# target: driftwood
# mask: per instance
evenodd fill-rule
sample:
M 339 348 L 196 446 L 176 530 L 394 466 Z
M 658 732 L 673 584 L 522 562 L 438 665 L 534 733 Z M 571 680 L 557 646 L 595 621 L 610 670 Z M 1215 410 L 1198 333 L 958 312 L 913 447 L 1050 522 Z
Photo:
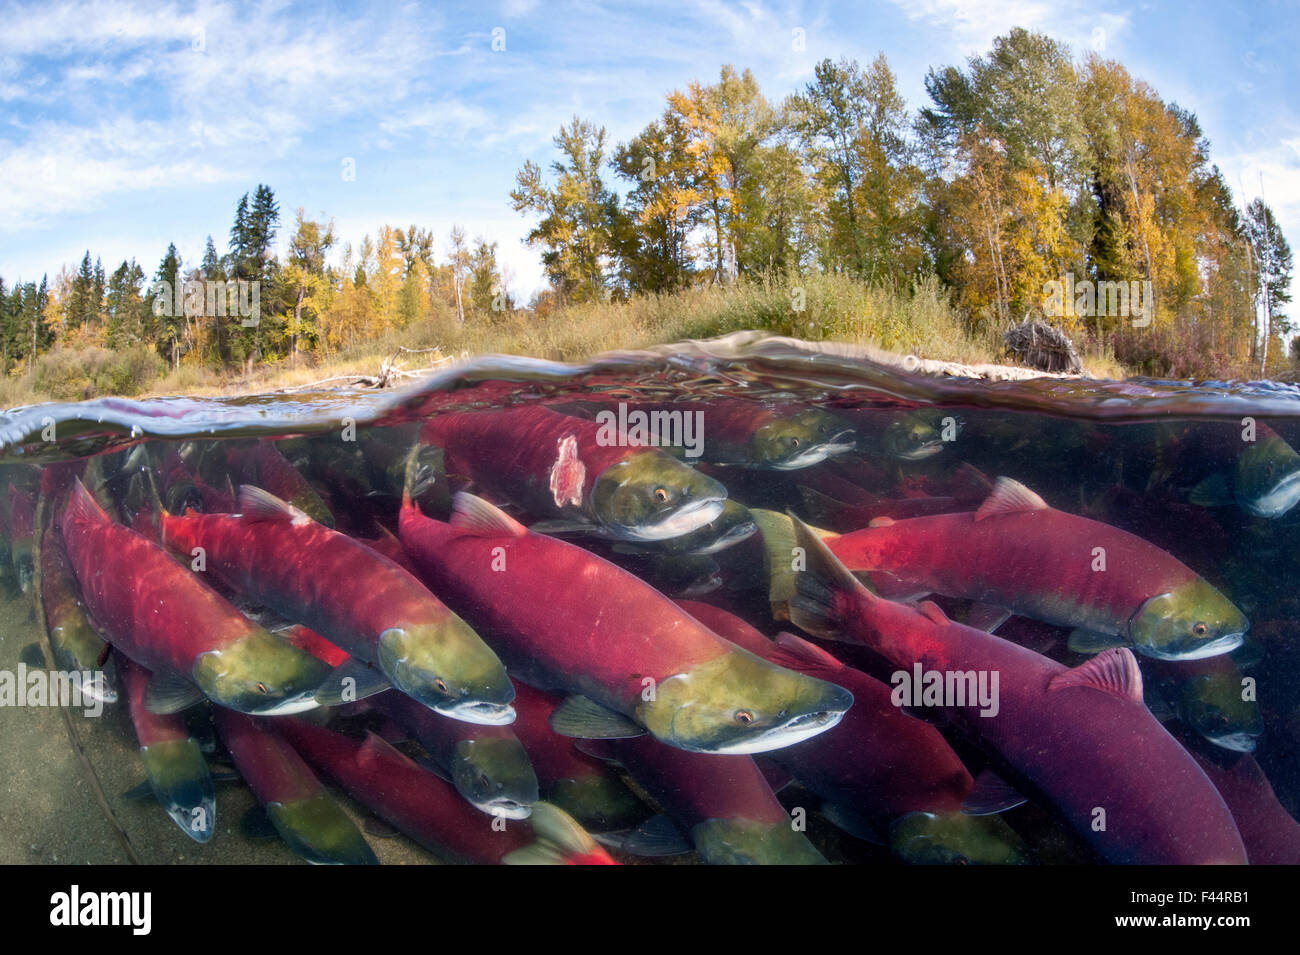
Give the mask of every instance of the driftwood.
M 377 389 L 393 387 L 399 380 L 422 377 L 443 368 L 454 360 L 451 356 L 441 356 L 441 348 L 411 349 L 399 346 L 397 352 L 383 361 L 377 374 L 351 373 L 331 376 L 302 385 L 279 389 L 275 393 L 286 393 L 313 390 L 325 384 L 345 382 L 343 387 Z M 402 353 L 414 354 L 439 353 L 440 357 L 431 365 L 416 369 L 403 369 L 398 360 Z
M 1012 327 L 1002 337 L 1008 355 L 1025 364 L 1042 371 L 1052 373 L 1080 374 L 1082 370 L 1082 361 L 1074 345 L 1063 332 L 1037 319 L 1027 319 L 1020 324 Z

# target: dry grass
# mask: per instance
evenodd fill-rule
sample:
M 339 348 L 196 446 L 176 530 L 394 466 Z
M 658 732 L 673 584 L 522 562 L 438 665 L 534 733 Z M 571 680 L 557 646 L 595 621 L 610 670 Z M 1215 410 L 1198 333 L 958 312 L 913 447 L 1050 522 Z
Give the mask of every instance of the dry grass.
M 923 280 L 908 291 L 827 274 L 791 279 L 767 277 L 724 287 L 698 288 L 671 294 L 640 296 L 624 302 L 588 303 L 559 308 L 541 316 L 521 311 L 493 318 L 471 316 L 463 325 L 448 315 L 438 315 L 400 332 L 327 356 L 301 354 L 297 360 L 260 364 L 249 375 L 220 373 L 188 365 L 142 384 L 141 395 L 213 395 L 260 392 L 297 387 L 337 376 L 375 374 L 396 355 L 398 367 L 413 370 L 431 365 L 440 356 L 451 358 L 492 353 L 522 355 L 561 361 L 577 361 L 611 350 L 639 348 L 693 338 L 708 338 L 751 328 L 815 341 L 830 340 L 864 344 L 920 357 L 971 364 L 994 363 L 1004 360 L 999 331 L 972 335 L 937 280 Z M 0 407 L 50 399 L 27 378 L 0 379 Z M 1085 370 L 1095 377 L 1123 378 L 1127 372 L 1111 353 L 1083 353 Z M 400 349 L 439 349 L 429 354 L 398 354 Z

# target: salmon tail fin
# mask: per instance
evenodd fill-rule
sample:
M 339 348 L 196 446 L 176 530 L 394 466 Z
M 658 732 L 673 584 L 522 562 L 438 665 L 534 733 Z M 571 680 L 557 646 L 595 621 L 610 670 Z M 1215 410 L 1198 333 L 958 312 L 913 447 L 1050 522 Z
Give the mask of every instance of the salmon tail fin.
M 762 509 L 751 509 L 751 516 L 757 527 L 764 549 L 770 603 L 774 620 L 789 620 L 789 603 L 795 592 L 795 569 L 791 560 L 796 544 L 794 526 L 790 516 Z M 818 531 L 824 535 L 830 532 Z
M 538 841 L 508 854 L 501 860 L 508 865 L 618 865 L 616 861 L 568 814 L 547 802 L 534 803 L 529 821 L 538 837 Z
M 436 481 L 436 472 L 426 458 L 432 447 L 417 441 L 412 447 L 406 459 L 402 498 L 402 510 L 416 507 L 414 502 L 426 494 Z
M 846 605 L 845 596 L 859 594 L 874 598 L 874 594 L 844 566 L 815 531 L 792 514 L 794 529 L 794 546 L 785 558 L 794 573 L 794 591 L 789 601 L 790 621 L 810 634 L 831 639 L 840 639 L 846 623 L 843 614 Z

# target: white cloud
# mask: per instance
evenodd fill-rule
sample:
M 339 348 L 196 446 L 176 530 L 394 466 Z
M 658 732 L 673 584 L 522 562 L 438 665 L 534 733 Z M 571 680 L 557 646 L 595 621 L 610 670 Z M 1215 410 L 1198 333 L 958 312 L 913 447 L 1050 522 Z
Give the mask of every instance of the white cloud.
M 1293 248 L 1300 246 L 1300 131 L 1293 130 L 1290 138 L 1280 138 L 1270 147 L 1226 156 L 1217 160 L 1226 182 L 1233 190 L 1241 207 L 1260 194 L 1274 211 L 1285 235 Z
M 418 11 L 403 19 L 386 13 L 381 25 L 362 13 L 358 22 L 333 14 L 286 15 L 274 5 L 244 8 L 204 1 L 190 11 L 88 0 L 52 6 L 30 5 L 9 11 L 0 41 L 0 99 L 29 107 L 9 120 L 19 135 L 0 146 L 0 232 L 14 233 L 67 213 L 92 210 L 119 194 L 192 187 L 242 178 L 259 163 L 297 153 L 307 132 L 350 117 L 373 116 L 389 104 L 406 100 L 436 57 L 436 18 Z
M 987 51 L 992 39 L 1017 27 L 1045 32 L 1069 44 L 1077 55 L 1092 49 L 1113 56 L 1113 44 L 1129 27 L 1129 14 L 1098 11 L 1095 5 L 1072 0 L 901 0 L 889 0 L 912 21 L 924 20 L 946 31 L 959 52 L 966 55 Z

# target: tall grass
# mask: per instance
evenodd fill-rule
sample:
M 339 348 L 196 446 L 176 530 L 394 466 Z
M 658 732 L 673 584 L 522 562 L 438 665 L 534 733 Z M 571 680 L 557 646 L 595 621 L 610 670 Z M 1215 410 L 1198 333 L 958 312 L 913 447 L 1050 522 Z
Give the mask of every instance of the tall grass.
M 470 315 L 462 325 L 453 314 L 441 311 L 399 331 L 325 355 L 304 352 L 295 359 L 260 363 L 248 374 L 222 374 L 190 364 L 168 372 L 153 353 L 143 348 L 114 353 L 97 347 L 78 351 L 56 349 L 39 359 L 30 377 L 0 379 L 0 407 L 54 398 L 77 399 L 108 394 L 212 394 L 294 387 L 341 375 L 375 375 L 389 359 L 411 370 L 429 365 L 437 358 L 492 353 L 523 355 L 559 361 L 578 361 L 605 351 L 638 348 L 753 329 L 816 341 L 831 340 L 863 344 L 932 359 L 972 364 L 1004 361 L 999 329 L 972 333 L 936 278 L 923 278 L 910 288 L 865 283 L 847 276 L 815 274 L 806 276 L 763 276 L 724 286 L 703 287 L 618 301 L 572 304 L 536 314 L 522 309 L 501 315 Z M 1098 377 L 1123 377 L 1126 371 L 1110 352 L 1084 353 L 1085 369 Z M 438 351 L 409 355 L 400 349 Z

